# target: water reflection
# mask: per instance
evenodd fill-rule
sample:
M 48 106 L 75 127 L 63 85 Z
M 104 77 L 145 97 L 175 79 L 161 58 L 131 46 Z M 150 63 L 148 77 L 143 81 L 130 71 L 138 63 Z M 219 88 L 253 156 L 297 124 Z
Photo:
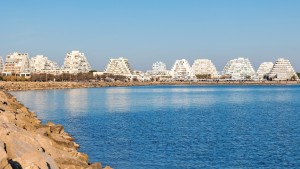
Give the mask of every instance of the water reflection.
M 62 90 L 47 92 L 34 91 L 24 92 L 15 92 L 16 97 L 33 110 L 37 111 L 39 118 L 53 119 L 54 123 L 62 123 L 81 146 L 81 151 L 88 153 L 91 161 L 101 161 L 116 168 L 128 169 L 135 168 L 267 168 L 294 168 L 299 165 L 300 149 L 299 105 L 300 91 L 299 87 L 263 86 L 225 86 L 199 87 L 191 86 L 185 87 L 179 86 L 132 87 Z
M 87 113 L 88 99 L 88 90 L 74 89 L 69 89 L 71 90 L 66 90 L 65 93 L 64 106 L 67 111 L 68 112 L 73 116 L 77 116 Z
M 130 107 L 129 94 L 131 89 L 125 88 L 110 88 L 112 89 L 107 89 L 105 92 L 105 100 L 106 108 L 108 112 L 125 112 L 129 111 Z

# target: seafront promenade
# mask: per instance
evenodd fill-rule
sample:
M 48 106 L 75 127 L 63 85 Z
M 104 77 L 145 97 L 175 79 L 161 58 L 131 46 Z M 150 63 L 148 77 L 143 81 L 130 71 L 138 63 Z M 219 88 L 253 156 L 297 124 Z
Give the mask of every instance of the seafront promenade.
M 111 87 L 134 86 L 141 86 L 162 85 L 295 85 L 300 84 L 300 81 L 262 81 L 258 82 L 254 81 L 212 81 L 190 82 L 181 82 L 177 81 L 171 82 L 7 82 L 3 81 L 1 82 L 0 83 L 0 88 L 6 90 L 10 91 L 27 90 L 39 90 L 58 89 L 62 89 L 83 88 L 106 87 Z

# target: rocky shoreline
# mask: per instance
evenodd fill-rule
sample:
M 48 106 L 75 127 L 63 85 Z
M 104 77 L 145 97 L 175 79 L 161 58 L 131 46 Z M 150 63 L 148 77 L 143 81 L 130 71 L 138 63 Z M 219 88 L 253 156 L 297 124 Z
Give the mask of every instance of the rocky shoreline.
M 0 88 L 6 90 L 10 91 L 29 90 L 39 90 L 58 89 L 62 89 L 85 88 L 107 87 L 136 86 L 141 86 L 162 85 L 295 85 L 300 84 L 300 81 L 266 81 L 262 82 L 246 81 L 232 81 L 226 82 L 228 81 L 210 82 L 205 81 L 201 82 L 147 82 L 7 82 L 4 81 L 0 82 Z
M 42 124 L 40 120 L 36 117 L 35 113 L 29 111 L 27 108 L 17 101 L 15 97 L 5 91 L 0 91 L 0 169 L 52 169 L 102 169 L 101 163 L 88 163 L 88 155 L 77 151 L 79 145 L 73 141 L 75 139 L 64 131 L 63 126 L 49 122 L 46 124 Z M 108 165 L 105 169 L 109 169 Z

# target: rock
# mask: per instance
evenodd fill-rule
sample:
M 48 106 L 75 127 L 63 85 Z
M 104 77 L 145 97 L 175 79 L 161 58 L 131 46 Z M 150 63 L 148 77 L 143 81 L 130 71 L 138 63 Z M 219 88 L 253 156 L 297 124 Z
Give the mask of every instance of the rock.
M 94 169 L 102 169 L 102 167 L 101 163 L 95 162 L 97 163 L 94 163 L 90 164 L 91 168 Z
M 64 127 L 61 125 L 54 125 L 50 126 L 50 129 L 51 133 L 59 134 L 64 132 Z
M 88 155 L 87 154 L 78 152 L 76 156 L 77 159 L 81 161 L 88 162 Z
M 27 108 L 18 102 L 16 100 L 13 96 L 0 90 L 0 169 L 50 169 L 66 168 L 73 169 L 97 169 L 102 167 L 100 163 L 88 164 L 88 155 L 77 151 L 79 145 L 73 141 L 75 139 L 64 131 L 64 126 L 55 124 L 53 122 L 49 122 L 45 125 L 41 124 L 41 122 L 34 113 L 30 112 Z
M 8 156 L 12 159 L 17 158 L 24 155 L 25 154 L 35 151 L 40 151 L 42 150 L 40 144 L 28 133 L 16 132 L 14 131 L 4 137 L 4 141 L 6 144 L 6 148 Z
M 23 168 L 29 168 L 36 169 L 34 168 L 41 169 L 47 169 L 49 168 L 54 169 L 58 169 L 58 167 L 54 160 L 48 155 L 42 152 L 36 151 L 30 153 L 26 153 L 19 157 L 12 160 L 16 163 L 19 163 L 22 167 Z
M 9 166 L 8 159 L 8 157 L 5 149 L 6 149 L 4 142 L 3 143 L 0 139 L 0 169 L 4 168 Z
M 103 169 L 114 169 L 109 166 L 107 166 Z
M 67 134 L 64 134 L 62 137 L 65 139 L 70 141 L 73 141 L 74 140 L 74 138 Z M 76 146 L 77 148 L 79 148 L 79 145 L 74 142 L 74 146 Z M 75 145 L 76 144 L 76 145 Z M 77 146 L 78 146 L 78 147 Z

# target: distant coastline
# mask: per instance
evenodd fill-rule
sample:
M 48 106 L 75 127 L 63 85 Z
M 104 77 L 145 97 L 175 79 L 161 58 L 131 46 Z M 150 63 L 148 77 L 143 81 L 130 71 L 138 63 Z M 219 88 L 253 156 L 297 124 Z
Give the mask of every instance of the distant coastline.
M 7 82 L 3 81 L 1 82 L 0 83 L 0 88 L 9 91 L 33 90 L 40 90 L 59 89 L 63 89 L 86 88 L 90 88 L 109 87 L 113 87 L 136 86 L 145 86 L 166 85 L 200 85 L 198 86 L 205 85 L 300 85 L 300 81 L 257 81 L 259 82 L 253 81 L 212 81 L 190 82 L 182 82 L 178 81 L 170 82 Z

